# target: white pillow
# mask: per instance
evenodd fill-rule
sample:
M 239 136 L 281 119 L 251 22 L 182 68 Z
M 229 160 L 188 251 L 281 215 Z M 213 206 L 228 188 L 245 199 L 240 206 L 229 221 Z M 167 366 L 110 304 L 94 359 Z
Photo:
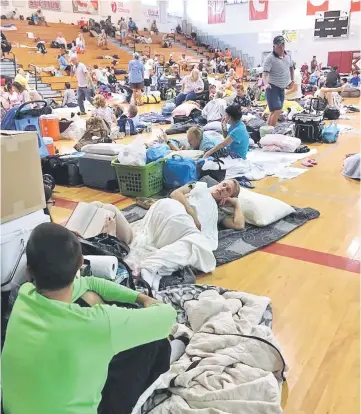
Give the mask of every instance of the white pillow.
M 274 198 L 260 194 L 251 191 L 243 188 L 242 187 L 238 197 L 245 220 L 248 223 L 256 226 L 263 227 L 273 223 L 295 212 L 293 208 L 284 202 Z
M 104 155 L 118 155 L 123 146 L 122 144 L 110 143 L 101 143 L 97 144 L 88 144 L 82 147 L 81 151 L 86 153 Z

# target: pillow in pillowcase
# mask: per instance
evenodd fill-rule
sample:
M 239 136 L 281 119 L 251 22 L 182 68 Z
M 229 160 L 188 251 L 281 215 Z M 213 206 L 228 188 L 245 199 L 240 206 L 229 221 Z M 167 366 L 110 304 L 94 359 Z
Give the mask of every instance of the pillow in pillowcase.
M 172 116 L 186 116 L 188 117 L 192 111 L 192 110 L 197 109 L 199 109 L 197 105 L 188 103 L 183 103 L 174 109 L 172 113 Z
M 88 144 L 82 147 L 81 151 L 86 153 L 102 155 L 109 155 L 114 156 L 118 155 L 123 146 L 122 144 L 110 143 L 101 143 L 97 144 Z
M 269 225 L 295 212 L 294 208 L 280 200 L 271 197 L 256 193 L 246 189 L 241 188 L 240 193 L 238 197 L 243 214 L 247 223 L 257 226 L 262 227 Z

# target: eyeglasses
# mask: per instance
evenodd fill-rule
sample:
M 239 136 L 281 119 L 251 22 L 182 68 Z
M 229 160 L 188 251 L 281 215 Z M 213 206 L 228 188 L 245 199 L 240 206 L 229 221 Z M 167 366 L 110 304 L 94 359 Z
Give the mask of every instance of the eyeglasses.
M 48 205 L 55 206 L 55 200 L 49 200 L 49 202 L 48 200 L 46 204 Z

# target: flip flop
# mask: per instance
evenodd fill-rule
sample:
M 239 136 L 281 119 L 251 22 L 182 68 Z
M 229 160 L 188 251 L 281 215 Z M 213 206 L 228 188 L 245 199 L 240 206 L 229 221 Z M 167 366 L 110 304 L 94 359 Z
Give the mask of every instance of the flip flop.
M 312 160 L 307 159 L 303 161 L 302 160 L 302 165 L 306 167 L 312 167 L 315 165 L 310 161 Z
M 249 189 L 253 189 L 256 187 L 244 176 L 240 176 L 242 177 L 237 177 L 236 179 L 242 187 L 244 187 Z
M 136 205 L 137 205 L 147 210 L 151 209 L 150 208 L 156 201 L 155 199 L 143 197 L 138 197 L 140 198 L 136 198 Z
M 313 159 L 309 159 L 310 163 L 315 166 L 315 165 L 319 165 L 318 164 L 316 160 L 312 158 Z

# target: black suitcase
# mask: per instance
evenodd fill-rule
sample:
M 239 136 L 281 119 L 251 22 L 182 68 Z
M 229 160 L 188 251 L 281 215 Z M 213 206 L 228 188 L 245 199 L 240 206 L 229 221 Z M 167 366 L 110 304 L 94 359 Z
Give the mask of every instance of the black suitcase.
M 340 116 L 340 111 L 338 108 L 329 106 L 325 109 L 324 114 L 324 119 L 331 120 L 335 120 L 339 118 Z
M 79 170 L 79 158 L 72 156 L 49 156 L 42 159 L 42 170 L 43 174 L 49 174 L 54 178 L 56 185 L 73 186 L 78 186 L 83 184 L 82 177 Z
M 308 143 L 322 142 L 322 130 L 324 126 L 323 117 L 323 113 L 319 111 L 317 106 L 316 113 L 312 113 L 313 103 L 315 101 L 319 102 L 318 98 L 313 98 L 310 103 L 310 107 L 308 113 L 306 110 L 302 113 L 298 113 L 293 116 L 293 120 L 295 124 L 295 130 L 294 135 L 298 138 L 303 142 Z
M 259 142 L 261 138 L 260 133 L 260 127 L 261 127 L 267 124 L 266 123 L 263 119 L 255 118 L 257 119 L 252 119 L 246 124 L 246 128 L 248 132 L 250 137 L 255 143 Z

